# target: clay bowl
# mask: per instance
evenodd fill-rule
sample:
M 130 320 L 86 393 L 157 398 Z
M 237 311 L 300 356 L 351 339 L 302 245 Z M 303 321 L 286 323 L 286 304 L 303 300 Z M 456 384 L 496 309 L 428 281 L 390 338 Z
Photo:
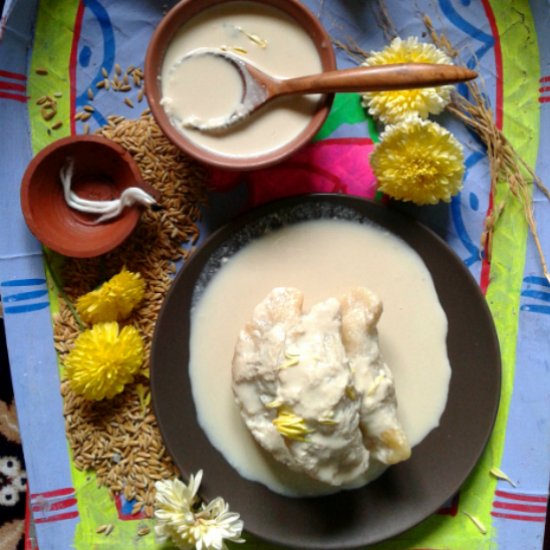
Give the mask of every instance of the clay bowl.
M 149 44 L 145 61 L 145 90 L 153 116 L 162 130 L 173 143 L 188 154 L 205 163 L 219 168 L 237 170 L 249 170 L 261 168 L 275 164 L 289 156 L 310 141 L 320 128 L 328 115 L 333 101 L 333 94 L 326 95 L 304 130 L 294 139 L 269 152 L 249 157 L 232 157 L 202 148 L 174 128 L 160 103 L 162 96 L 160 78 L 164 56 L 172 39 L 182 25 L 204 10 L 219 5 L 233 2 L 236 0 L 183 0 L 166 14 L 156 29 Z M 336 62 L 329 35 L 316 17 L 299 0 L 257 0 L 258 4 L 270 6 L 279 9 L 296 21 L 309 35 L 316 46 L 323 70 L 327 71 L 336 69 Z
M 139 207 L 126 207 L 118 217 L 101 224 L 95 224 L 96 215 L 79 212 L 69 207 L 64 198 L 60 175 L 60 170 L 69 157 L 74 159 L 74 174 L 72 189 L 80 197 L 93 200 L 115 200 L 125 188 L 135 186 L 141 187 L 150 194 L 154 194 L 152 188 L 143 182 L 139 170 L 132 157 L 121 147 L 108 139 L 96 136 L 75 136 L 61 139 L 49 145 L 33 158 L 27 168 L 22 181 L 21 192 L 22 210 L 29 228 L 36 238 L 49 248 L 66 256 L 83 258 L 97 256 L 112 250 L 122 243 L 133 231 L 139 219 L 140 213 Z

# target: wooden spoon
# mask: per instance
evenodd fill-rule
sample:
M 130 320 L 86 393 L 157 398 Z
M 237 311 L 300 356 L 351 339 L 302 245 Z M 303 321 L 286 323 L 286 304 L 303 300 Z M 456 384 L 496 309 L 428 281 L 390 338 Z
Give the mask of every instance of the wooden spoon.
M 286 79 L 279 79 L 271 76 L 241 58 L 226 51 L 200 48 L 186 55 L 180 62 L 192 57 L 207 55 L 214 56 L 225 60 L 237 70 L 243 82 L 243 92 L 241 100 L 235 107 L 234 111 L 226 116 L 202 120 L 192 117 L 182 121 L 185 126 L 208 132 L 214 132 L 231 127 L 245 119 L 262 106 L 276 98 L 288 95 L 318 93 L 384 91 L 440 86 L 470 80 L 477 77 L 477 73 L 464 67 L 442 64 L 408 63 L 377 66 L 362 66 L 350 69 L 329 71 L 306 76 Z

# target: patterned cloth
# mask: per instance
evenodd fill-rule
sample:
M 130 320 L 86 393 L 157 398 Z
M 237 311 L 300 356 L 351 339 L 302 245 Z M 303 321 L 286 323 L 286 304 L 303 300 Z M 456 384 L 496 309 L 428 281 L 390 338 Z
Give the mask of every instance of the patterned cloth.
M 8 361 L 8 356 L 3 321 L 0 310 L 0 550 L 22 550 L 24 546 L 26 474 L 24 468 L 24 462 L 19 433 Z
M 42 550 L 75 547 L 132 548 L 128 503 L 113 503 L 106 491 L 95 488 L 73 465 L 66 449 L 57 364 L 53 348 L 47 284 L 39 245 L 27 231 L 19 208 L 18 189 L 22 173 L 31 156 L 56 137 L 83 131 L 70 116 L 87 103 L 87 90 L 102 79 L 101 67 L 140 65 L 152 30 L 168 6 L 146 0 L 44 0 L 6 1 L 0 46 L 0 128 L 6 138 L 1 149 L 0 218 L 8 231 L 0 231 L 0 279 L 17 403 L 30 480 L 38 538 Z M 507 209 L 496 227 L 491 264 L 483 260 L 480 239 L 486 217 L 507 191 L 501 184 L 495 197 L 489 194 L 489 168 L 483 145 L 458 122 L 445 115 L 437 119 L 452 130 L 466 148 L 466 173 L 463 191 L 448 205 L 425 208 L 402 207 L 439 233 L 461 258 L 485 292 L 499 334 L 503 364 L 503 385 L 499 415 L 491 440 L 476 469 L 447 508 L 396 539 L 377 547 L 394 550 L 417 548 L 536 550 L 542 549 L 550 467 L 550 372 L 547 365 L 550 354 L 550 284 L 543 278 L 535 248 L 519 207 Z M 536 169 L 548 186 L 550 179 L 550 161 L 544 149 L 550 138 L 550 0 L 499 0 L 385 0 L 387 10 L 401 36 L 422 36 L 425 29 L 418 14 L 426 13 L 461 51 L 464 64 L 479 64 L 487 97 L 493 108 L 496 122 L 527 162 Z M 373 196 L 376 186 L 366 158 L 379 137 L 376 125 L 364 114 L 357 95 L 337 96 L 333 111 L 315 142 L 281 165 L 243 177 L 216 173 L 212 182 L 220 192 L 213 193 L 202 236 L 243 208 L 283 195 L 316 190 Z M 305 0 L 306 4 L 319 16 L 335 40 L 367 50 L 381 49 L 388 40 L 377 24 L 380 3 L 373 0 Z M 103 91 L 94 97 L 93 131 L 112 113 L 134 118 L 140 109 L 131 109 L 121 98 Z M 48 133 L 33 99 L 55 90 L 62 93 L 57 109 L 65 124 L 55 136 Z M 546 251 L 550 242 L 550 205 L 538 191 L 533 191 L 537 224 Z M 491 478 L 488 471 L 497 465 L 515 481 L 518 487 Z M 105 538 L 94 533 L 98 523 L 117 523 L 112 536 Z M 484 536 L 464 514 L 467 510 L 489 529 Z M 357 62 L 339 50 L 338 63 L 343 69 Z M 36 67 L 48 67 L 48 79 L 35 75 Z M 153 540 L 140 540 L 140 548 L 156 548 Z

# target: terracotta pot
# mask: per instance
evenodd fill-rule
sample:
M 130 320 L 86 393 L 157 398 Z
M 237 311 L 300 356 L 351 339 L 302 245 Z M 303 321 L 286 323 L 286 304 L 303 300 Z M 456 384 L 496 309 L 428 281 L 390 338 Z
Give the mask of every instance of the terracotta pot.
M 67 256 L 84 258 L 97 256 L 112 250 L 122 243 L 133 231 L 139 219 L 140 211 L 138 206 L 125 208 L 118 217 L 103 223 L 95 224 L 96 215 L 79 212 L 69 207 L 65 200 L 59 172 L 69 158 L 74 159 L 74 173 L 72 189 L 79 197 L 94 200 L 109 200 L 118 198 L 125 188 L 135 186 L 140 187 L 150 194 L 156 194 L 149 185 L 143 182 L 138 168 L 130 154 L 117 144 L 105 138 L 94 136 L 75 136 L 61 139 L 44 148 L 29 164 L 23 177 L 21 189 L 21 205 L 29 230 L 48 248 Z
M 200 12 L 214 6 L 236 0 L 182 0 L 163 18 L 152 36 L 145 59 L 145 90 L 153 116 L 162 130 L 173 143 L 185 152 L 203 162 L 216 167 L 235 170 L 249 170 L 266 167 L 277 163 L 286 158 L 310 141 L 320 128 L 328 115 L 333 101 L 333 94 L 327 94 L 312 117 L 308 126 L 293 140 L 272 151 L 248 157 L 232 157 L 204 149 L 182 134 L 172 125 L 160 102 L 162 98 L 160 78 L 164 56 L 173 37 L 182 26 Z M 296 21 L 309 34 L 316 46 L 324 71 L 333 70 L 337 67 L 330 37 L 318 19 L 299 0 L 263 0 L 258 4 L 271 6 L 282 11 Z

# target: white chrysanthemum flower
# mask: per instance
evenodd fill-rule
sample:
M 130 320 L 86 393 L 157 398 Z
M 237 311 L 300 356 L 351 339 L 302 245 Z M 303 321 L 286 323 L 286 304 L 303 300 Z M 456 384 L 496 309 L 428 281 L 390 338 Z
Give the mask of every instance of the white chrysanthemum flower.
M 431 114 L 439 114 L 451 100 L 452 84 L 438 87 L 379 92 L 366 92 L 362 95 L 364 107 L 368 107 L 369 114 L 387 124 L 396 123 L 408 115 L 415 114 L 425 119 Z M 369 66 L 408 63 L 452 64 L 451 58 L 432 44 L 422 43 L 414 36 L 404 40 L 396 38 L 386 48 L 379 52 L 374 52 L 367 58 L 363 64 Z
M 195 532 L 197 541 L 196 546 L 197 550 L 209 550 L 213 549 L 220 550 L 226 548 L 223 540 L 230 540 L 234 542 L 245 542 L 240 537 L 244 525 L 238 514 L 229 511 L 229 506 L 221 497 L 217 497 L 201 510 L 196 516 Z
M 182 508 L 191 508 L 195 499 L 202 480 L 203 471 L 200 469 L 196 476 L 191 475 L 187 485 L 178 479 L 159 481 L 155 483 L 156 493 L 156 504 L 160 507 L 166 507 L 171 508 L 175 506 Z
M 155 532 L 161 540 L 171 539 L 178 547 L 184 550 L 226 550 L 225 540 L 239 543 L 245 541 L 240 538 L 243 528 L 243 523 L 238 514 L 230 511 L 227 503 L 220 497 L 213 500 L 207 505 L 201 502 L 197 494 L 202 478 L 202 469 L 195 476 L 191 475 L 187 485 L 177 479 L 157 482 L 155 485 L 157 492 L 155 500 L 155 517 L 157 521 Z

